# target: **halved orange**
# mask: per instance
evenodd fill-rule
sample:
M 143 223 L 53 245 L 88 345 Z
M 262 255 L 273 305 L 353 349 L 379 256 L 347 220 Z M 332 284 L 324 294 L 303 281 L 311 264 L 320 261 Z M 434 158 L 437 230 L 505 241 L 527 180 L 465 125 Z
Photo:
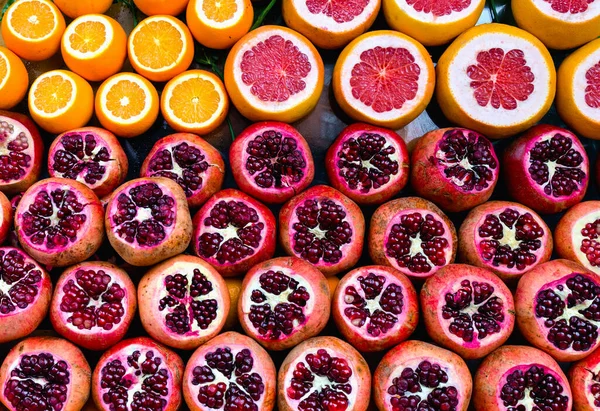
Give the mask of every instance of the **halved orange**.
M 59 9 L 51 2 L 47 0 L 21 0 L 12 4 L 7 10 L 1 24 L 1 33 L 7 47 L 16 54 L 22 58 L 33 61 L 40 61 L 50 58 L 59 50 L 61 38 L 66 26 L 64 18 Z
M 53 0 L 55 5 L 67 16 L 73 19 L 82 16 L 92 14 L 103 14 L 108 10 L 113 2 L 112 0 Z
M 56 134 L 85 126 L 92 117 L 94 104 L 93 90 L 87 81 L 75 73 L 64 70 L 53 70 L 40 75 L 33 83 L 29 92 L 28 103 L 31 116 L 38 125 L 48 132 Z
M 254 15 L 251 0 L 191 0 L 187 6 L 186 21 L 188 26 L 193 36 L 198 42 L 207 47 L 217 49 L 226 49 L 231 47 L 243 36 L 249 31 L 252 25 Z
M 177 76 L 167 83 L 163 91 L 161 99 L 161 111 L 168 124 L 175 130 L 181 132 L 188 132 L 198 134 L 207 134 L 219 127 L 226 118 L 229 107 L 229 101 L 223 84 L 217 76 L 207 71 L 201 70 L 190 70 Z
M 62 38 L 61 49 L 63 58 L 67 66 L 73 71 L 90 81 L 102 81 L 121 70 L 127 55 L 127 37 L 125 31 L 117 21 L 107 16 L 99 14 L 90 14 L 75 19 L 67 28 Z
M 119 73 L 107 79 L 97 91 L 95 109 L 96 115 L 102 126 L 120 137 L 129 138 L 139 136 L 148 130 L 157 119 L 159 110 L 159 97 L 155 88 L 146 78 L 134 73 Z
M 189 1 L 190 0 L 134 0 L 135 6 L 147 16 L 162 15 L 167 15 L 176 16 L 182 13 L 185 9 Z
M 128 43 L 128 52 L 130 61 L 133 67 L 137 72 L 151 81 L 162 82 L 169 80 L 188 69 L 193 60 L 194 54 L 194 48 L 193 39 L 188 27 L 175 17 L 164 15 L 157 15 L 145 19 L 137 25 L 130 35 Z
M 8 49 L 4 47 L 0 47 L 0 109 L 10 109 L 17 105 L 26 95 L 29 83 L 29 78 L 27 70 L 25 66 L 19 57 Z

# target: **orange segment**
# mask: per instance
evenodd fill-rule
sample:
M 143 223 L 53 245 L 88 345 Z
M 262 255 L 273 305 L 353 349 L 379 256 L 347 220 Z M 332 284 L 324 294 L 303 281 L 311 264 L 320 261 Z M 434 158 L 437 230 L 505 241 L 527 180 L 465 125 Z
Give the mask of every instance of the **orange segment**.
M 32 90 L 32 96 L 34 100 L 33 104 L 39 110 L 49 114 L 57 113 L 65 109 L 74 102 L 75 85 L 73 81 L 68 77 L 63 76 L 59 74 L 55 74 L 46 77 L 39 81 L 36 88 Z
M 230 20 L 235 14 L 238 9 L 238 5 L 236 0 L 207 0 L 203 2 L 202 7 L 203 11 L 208 18 L 214 21 L 221 23 L 225 21 Z
M 134 117 L 141 115 L 146 105 L 146 95 L 144 89 L 138 84 L 129 80 L 122 80 L 114 85 L 108 92 L 106 95 L 106 107 L 112 115 L 125 121 L 129 121 Z
M 18 56 L 5 47 L 0 47 L 0 109 L 11 109 L 21 101 L 27 92 L 29 78 L 27 70 L 25 66 Z
M 229 48 L 234 45 L 237 41 L 249 31 L 253 20 L 253 8 L 250 0 L 191 0 L 187 8 L 186 21 L 195 39 L 202 44 L 208 47 L 218 49 L 224 49 Z
M 69 33 L 68 42 L 73 49 L 81 53 L 93 53 L 98 51 L 107 42 L 107 29 L 103 23 L 96 21 L 83 21 L 75 26 L 72 33 Z

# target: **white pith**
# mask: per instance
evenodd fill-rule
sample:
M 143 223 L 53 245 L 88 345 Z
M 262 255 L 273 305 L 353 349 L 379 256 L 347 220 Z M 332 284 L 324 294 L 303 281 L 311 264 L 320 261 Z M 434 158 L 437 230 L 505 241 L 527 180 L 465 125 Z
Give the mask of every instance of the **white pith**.
M 21 283 L 28 276 L 30 272 L 35 270 L 39 270 L 38 267 L 35 267 L 24 276 L 17 281 L 11 284 L 6 283 L 5 281 L 0 279 L 0 295 L 4 295 L 9 297 L 12 302 L 12 297 L 10 297 L 9 290 L 13 287 Z M 21 309 L 16 305 L 14 305 L 15 310 L 11 312 L 4 314 L 5 313 L 0 314 L 0 318 L 5 318 L 9 317 L 13 315 L 20 314 L 35 305 L 39 298 L 40 294 L 41 293 L 37 292 L 33 300 L 28 304 L 26 308 Z M 38 289 L 43 280 L 43 276 L 42 279 L 34 284 Z M 26 260 L 25 260 L 26 265 L 31 262 Z
M 571 230 L 571 236 L 572 246 L 579 262 L 585 267 L 599 274 L 600 274 L 600 266 L 593 266 L 588 259 L 586 254 L 581 249 L 581 242 L 586 239 L 590 240 L 592 242 L 600 243 L 600 237 L 595 239 L 591 239 L 588 237 L 583 237 L 581 233 L 583 228 L 588 224 L 600 219 L 600 210 L 594 210 L 576 221 Z M 600 225 L 596 225 L 596 230 L 600 235 Z
M 166 16 L 154 15 L 156 16 L 149 17 L 143 20 L 134 28 L 129 37 L 131 44 L 135 37 L 143 27 L 155 22 L 167 22 L 178 31 L 182 42 L 182 49 L 177 59 L 171 64 L 167 66 L 163 66 L 157 69 L 146 66 L 140 62 L 136 53 L 128 53 L 130 59 L 134 61 L 139 66 L 150 72 L 160 73 L 165 72 L 177 66 L 181 61 L 185 53 L 186 42 L 187 36 L 180 25 L 174 23 L 172 19 Z
M 522 371 L 524 373 L 532 367 L 535 366 L 543 369 L 545 374 L 550 374 L 563 386 L 568 385 L 568 382 L 563 380 L 558 374 L 544 365 L 537 363 L 528 363 L 526 364 L 522 364 L 507 370 L 498 382 L 494 396 L 499 405 L 503 403 L 503 402 L 500 396 L 502 392 L 502 388 L 507 382 L 507 377 L 514 372 L 518 370 Z M 530 395 L 532 388 L 530 387 L 525 387 L 523 398 L 518 401 L 517 406 L 522 405 L 524 406 L 526 410 L 534 410 L 537 406 Z M 564 390 L 560 395 L 568 395 Z M 507 409 L 507 406 L 502 405 L 502 409 Z
M 378 1 L 370 0 L 361 13 L 352 20 L 351 21 L 339 23 L 334 18 L 322 13 L 314 14 L 308 9 L 307 0 L 290 0 L 293 7 L 304 21 L 308 23 L 312 26 L 317 27 L 332 33 L 343 33 L 354 29 L 366 23 L 371 16 L 378 10 Z
M 586 11 L 573 14 L 569 12 L 567 13 L 562 13 L 552 9 L 552 2 L 545 0 L 531 0 L 534 6 L 542 13 L 555 19 L 574 24 L 586 22 L 600 16 L 600 2 L 596 0 L 588 4 L 588 7 Z M 573 29 L 577 31 L 577 28 Z
M 39 76 L 34 82 L 31 87 L 29 100 L 31 109 L 40 115 L 46 118 L 55 118 L 65 113 L 75 104 L 77 92 L 77 86 L 72 78 L 62 72 L 54 70 L 45 73 Z M 51 77 L 61 77 L 61 80 L 69 82 L 72 88 L 70 99 L 66 105 L 62 108 L 52 112 L 47 112 L 40 108 L 36 104 L 36 98 L 33 92 L 37 89 L 42 80 Z M 52 95 L 56 98 L 56 94 Z
M 447 24 L 466 19 L 466 18 L 470 17 L 485 0 L 471 0 L 471 4 L 466 8 L 460 11 L 453 11 L 451 14 L 442 16 L 436 16 L 432 13 L 426 13 L 422 11 L 417 11 L 413 6 L 408 4 L 406 0 L 394 0 L 395 4 L 405 13 L 412 18 L 418 21 L 437 24 Z
M 44 4 L 44 7 L 47 7 L 51 12 L 53 14 L 54 26 L 50 32 L 45 36 L 35 39 L 23 36 L 15 30 L 12 24 L 12 20 L 14 12 L 17 9 L 13 7 L 9 8 L 5 17 L 7 21 L 12 33 L 17 37 L 22 40 L 32 43 L 37 43 L 46 40 L 52 36 L 58 29 L 58 15 L 57 13 L 58 9 Z M 37 16 L 33 15 L 28 19 L 30 22 L 34 22 L 37 20 Z M 33 2 L 38 3 L 38 1 L 34 0 L 20 0 L 19 3 Z
M 237 9 L 236 10 L 231 18 L 222 22 L 215 21 L 207 16 L 203 9 L 204 1 L 196 1 L 195 8 L 196 16 L 206 25 L 213 28 L 222 29 L 232 27 L 236 25 L 241 19 L 244 13 L 244 5 L 242 0 L 236 0 Z
M 66 41 L 68 48 L 70 54 L 79 59 L 83 59 L 83 60 L 95 57 L 104 52 L 111 46 L 114 36 L 113 29 L 106 16 L 101 15 L 87 15 L 84 19 L 78 20 L 78 24 L 69 24 L 63 36 Z M 101 23 L 105 30 L 105 41 L 96 51 L 82 52 L 73 48 L 70 41 L 70 37 L 75 34 L 75 30 L 80 24 L 84 24 L 88 22 Z
M 32 160 L 31 159 L 30 165 L 25 169 L 30 169 L 36 159 L 34 155 L 34 143 L 30 133 L 21 123 L 14 120 L 8 117 L 0 115 L 0 123 L 5 122 L 13 126 L 13 132 L 8 135 L 6 139 L 1 139 L 2 137 L 0 134 L 0 156 L 8 156 L 11 152 L 8 148 L 8 144 L 12 141 L 16 139 L 21 133 L 25 135 L 28 142 L 28 146 L 26 150 L 20 152 L 30 156 Z M 10 182 L 15 181 L 19 181 L 17 180 L 10 180 Z
M 11 75 L 11 66 L 9 61 L 4 52 L 0 51 L 0 60 L 1 58 L 3 62 L 4 61 L 6 68 L 6 75 L 1 79 L 0 80 L 0 89 L 2 89 L 7 83 Z
M 102 111 L 110 118 L 120 124 L 127 125 L 135 124 L 146 118 L 151 109 L 150 99 L 151 99 L 150 93 L 145 83 L 138 77 L 132 73 L 123 73 L 110 78 L 105 82 L 99 99 Z M 111 88 L 122 81 L 129 81 L 136 84 L 143 90 L 145 97 L 145 102 L 143 110 L 139 114 L 126 119 L 114 116 L 112 112 L 108 107 L 107 94 L 113 89 Z M 129 104 L 129 100 L 127 99 L 121 101 L 122 106 L 125 106 Z
M 580 62 L 575 71 L 572 80 L 568 79 L 572 82 L 572 88 L 577 109 L 592 122 L 600 123 L 600 108 L 593 108 L 588 105 L 585 100 L 586 90 L 588 83 L 586 75 L 590 68 L 600 63 L 600 42 L 598 47 L 588 55 Z M 597 3 L 600 8 L 600 1 L 597 0 L 593 5 Z
M 483 33 L 467 41 L 450 62 L 448 68 L 447 77 L 450 90 L 459 107 L 470 117 L 479 122 L 499 127 L 505 127 L 525 122 L 543 110 L 545 102 L 550 99 L 552 89 L 549 85 L 551 73 L 541 52 L 535 45 L 525 38 L 499 32 L 491 32 Z M 478 64 L 477 59 L 478 52 L 487 51 L 493 48 L 502 48 L 505 54 L 514 49 L 523 50 L 526 65 L 530 67 L 535 78 L 533 82 L 534 90 L 525 101 L 517 101 L 517 108 L 513 110 L 505 110 L 501 105 L 497 110 L 489 103 L 484 107 L 479 105 L 474 95 L 475 90 L 469 85 L 473 80 L 466 74 L 469 66 Z

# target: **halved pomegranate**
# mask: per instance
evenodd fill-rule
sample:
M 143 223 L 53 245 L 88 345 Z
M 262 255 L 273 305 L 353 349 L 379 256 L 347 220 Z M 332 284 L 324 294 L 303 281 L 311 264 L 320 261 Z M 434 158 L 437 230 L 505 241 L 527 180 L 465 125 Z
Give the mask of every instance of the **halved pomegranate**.
M 369 253 L 374 263 L 393 267 L 413 279 L 423 279 L 432 275 L 440 268 L 447 264 L 453 263 L 456 255 L 457 241 L 456 232 L 453 224 L 439 208 L 429 201 L 416 197 L 408 197 L 390 201 L 379 207 L 372 216 L 368 239 Z
M 14 211 L 11 203 L 4 193 L 0 192 L 0 245 L 2 245 L 6 240 L 10 233 L 14 219 Z
M 489 269 L 509 284 L 515 284 L 522 275 L 539 264 L 548 261 L 551 257 L 553 246 L 552 233 L 542 218 L 529 208 L 517 203 L 502 201 L 492 201 L 476 207 L 468 214 L 459 230 L 458 260 L 468 264 Z
M 519 202 L 543 214 L 558 213 L 583 200 L 589 181 L 589 161 L 585 150 L 578 138 L 572 133 L 567 130 L 557 127 L 548 125 L 537 125 L 518 138 L 505 150 L 503 161 L 504 176 L 509 194 Z
M 57 282 L 50 310 L 50 319 L 55 330 L 64 337 L 78 345 L 91 350 L 104 350 L 121 340 L 129 328 L 136 311 L 136 293 L 135 288 L 128 274 L 123 270 L 107 262 L 96 261 L 80 263 L 65 270 Z
M 321 272 L 309 263 L 295 257 L 282 257 L 266 261 L 255 266 L 245 275 L 239 300 L 238 317 L 245 332 L 268 350 L 282 350 L 291 348 L 303 341 L 320 333 L 329 319 L 331 302 L 327 280 Z
M 164 344 L 179 349 L 193 349 L 219 334 L 225 323 L 230 309 L 229 292 L 223 279 L 214 268 L 200 258 L 194 256 L 180 255 L 169 259 L 154 267 L 144 275 L 138 286 L 138 297 L 141 321 L 149 335 Z
M 8 195 L 15 194 L 26 190 L 38 180 L 43 162 L 44 150 L 43 142 L 35 123 L 25 115 L 17 113 L 0 110 L 0 191 Z
M 257 263 L 270 259 L 274 255 L 276 243 L 276 224 L 274 215 L 267 207 L 243 192 L 233 189 L 225 189 L 212 196 L 194 216 L 194 230 L 192 246 L 195 254 L 209 263 L 223 276 L 234 276 L 244 273 Z
M 149 266 L 181 253 L 188 247 L 192 234 L 192 225 L 187 201 L 182 188 L 172 180 L 162 177 L 151 177 L 131 180 L 118 188 L 112 195 L 106 206 L 105 220 L 107 235 L 111 245 L 126 262 L 135 266 Z
M 338 191 L 328 186 L 320 185 L 312 187 L 288 201 L 282 208 L 279 216 L 280 228 L 279 233 L 281 244 L 288 255 L 299 257 L 313 264 L 327 276 L 333 276 L 354 266 L 360 258 L 362 251 L 364 240 L 365 221 L 361 209 L 350 199 Z
M 52 285 L 50 275 L 22 250 L 11 247 L 0 247 L 0 344 L 24 337 L 36 330 L 48 312 L 52 294 Z
M 599 347 L 600 305 L 597 301 L 600 296 L 600 276 L 589 271 L 579 264 L 566 260 L 559 259 L 542 264 L 523 275 L 518 285 L 515 296 L 518 326 L 525 337 L 531 344 L 553 356 L 558 361 L 575 361 L 583 358 Z
M 62 267 L 78 263 L 91 257 L 100 247 L 104 238 L 103 208 L 98 198 L 92 190 L 83 184 L 73 180 L 60 178 L 50 178 L 40 181 L 29 188 L 23 195 L 17 207 L 15 215 L 15 227 L 19 241 L 24 250 L 37 261 L 43 264 L 56 267 Z
M 332 186 L 359 204 L 380 204 L 390 199 L 399 193 L 407 185 L 409 174 L 409 155 L 405 142 L 398 134 L 391 130 L 362 123 L 358 123 L 349 126 L 343 130 L 327 151 L 326 160 L 326 170 Z
M 183 392 L 186 403 L 191 410 L 204 411 L 220 410 L 227 411 L 272 411 L 275 400 L 275 376 L 276 370 L 272 360 L 269 355 L 262 347 L 249 337 L 233 332 L 227 332 L 216 337 L 200 347 L 192 355 L 186 365 L 183 383 Z
M 383 357 L 374 374 L 374 391 L 373 396 L 379 411 L 420 410 L 443 410 L 466 411 L 469 405 L 472 391 L 472 378 L 466 364 L 462 358 L 452 352 L 427 343 L 416 341 L 405 341 L 392 349 Z
M 265 203 L 283 203 L 304 190 L 310 185 L 314 177 L 314 161 L 308 144 L 302 135 L 294 128 L 287 124 L 279 122 L 263 122 L 254 124 L 247 128 L 235 139 L 230 148 L 229 157 L 234 178 L 241 190 Z
M 595 351 L 587 357 L 572 365 L 569 371 L 568 376 L 573 397 L 573 406 L 575 410 L 582 411 L 592 411 L 600 409 L 600 351 Z
M 482 358 L 506 342 L 513 332 L 515 319 L 515 307 L 512 293 L 499 277 L 487 269 L 461 264 L 451 264 L 442 268 L 426 281 L 421 290 L 420 299 L 426 329 L 429 335 L 436 343 L 457 353 L 464 359 L 473 359 Z
M 61 134 L 53 140 L 48 153 L 48 171 L 51 177 L 66 178 L 76 180 L 86 185 L 94 191 L 98 197 L 102 197 L 110 193 L 124 181 L 128 171 L 128 159 L 115 135 L 108 131 L 97 127 L 85 127 Z
M 280 367 L 277 380 L 277 402 L 279 411 L 347 410 L 356 411 L 366 411 L 369 405 L 371 389 L 371 376 L 368 365 L 360 353 L 347 343 L 334 337 L 316 337 L 307 340 L 292 349 Z
M 475 411 L 504 410 L 539 410 L 568 411 L 572 409 L 572 394 L 566 377 L 559 366 L 553 358 L 542 351 L 531 347 L 507 345 L 499 348 L 490 354 L 481 364 L 475 376 L 475 385 L 473 403 Z
M 499 172 L 499 162 L 491 142 L 482 135 L 474 131 L 462 128 L 448 128 L 431 131 L 418 140 L 412 152 L 411 161 L 411 184 L 418 195 L 433 202 L 447 212 L 458 212 L 468 210 L 487 201 L 492 194 L 498 180 Z
M 199 207 L 210 197 L 222 188 L 225 171 L 225 165 L 222 157 L 218 150 L 199 136 L 188 133 L 177 133 L 164 137 L 156 142 L 141 166 L 140 177 L 166 177 L 178 183 L 184 191 L 190 208 L 195 209 Z
M 361 352 L 368 352 L 381 351 L 391 347 L 407 339 L 413 332 L 417 326 L 419 318 L 418 298 L 415 289 L 407 277 L 393 268 L 385 266 L 365 266 L 351 271 L 344 276 L 336 288 L 333 296 L 332 311 L 333 317 L 337 327 L 343 337 Z
M 182 360 L 176 353 L 147 337 L 139 337 L 122 341 L 103 354 L 100 358 L 93 373 L 92 380 L 92 396 L 97 407 L 102 411 L 131 410 L 150 410 L 173 411 L 178 410 L 182 402 L 181 387 L 184 364 Z
M 31 411 L 35 410 L 54 411 L 79 411 L 85 404 L 89 397 L 90 389 L 91 370 L 86 359 L 83 354 L 76 346 L 64 339 L 52 337 L 31 337 L 20 342 L 12 348 L 4 360 L 0 372 L 0 401 L 11 411 Z

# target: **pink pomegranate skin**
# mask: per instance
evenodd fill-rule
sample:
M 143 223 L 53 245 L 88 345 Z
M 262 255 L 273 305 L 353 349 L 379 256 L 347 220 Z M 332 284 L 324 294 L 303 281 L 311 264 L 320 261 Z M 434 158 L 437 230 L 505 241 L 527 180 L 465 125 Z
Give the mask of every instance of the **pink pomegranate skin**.
M 309 145 L 302 135 L 294 128 L 286 123 L 276 122 L 259 122 L 248 127 L 231 143 L 229 155 L 234 178 L 238 186 L 242 191 L 267 204 L 277 204 L 284 203 L 295 195 L 305 190 L 311 183 L 314 177 L 314 162 Z M 277 139 L 283 139 L 283 142 L 277 143 Z
M 573 364 L 569 370 L 568 376 L 573 397 L 573 408 L 577 411 L 596 411 L 600 406 L 600 351 L 596 351 L 585 358 Z
M 589 181 L 589 163 L 586 151 L 576 136 L 569 131 L 558 127 L 547 125 L 537 125 L 515 140 L 504 152 L 503 163 L 504 177 L 509 194 L 518 202 L 527 206 L 542 214 L 552 214 L 560 212 L 582 201 L 585 195 Z M 552 163 L 557 169 L 562 169 L 562 173 L 558 174 L 555 170 L 549 169 L 548 162 Z
M 481 411 L 507 409 L 508 404 L 518 410 L 517 405 L 526 409 L 550 409 L 560 411 L 566 411 L 571 410 L 573 400 L 568 380 L 555 360 L 544 352 L 532 347 L 524 346 L 506 345 L 499 348 L 486 357 L 479 367 L 476 373 L 473 401 L 474 411 Z M 531 374 L 536 375 L 542 376 L 546 386 L 553 384 L 555 389 L 546 390 L 544 385 L 529 380 Z M 535 387 L 534 389 L 526 388 L 522 386 L 525 381 Z M 538 390 L 544 393 L 540 396 L 536 395 Z M 550 403 L 544 403 L 545 397 Z M 514 398 L 521 394 L 521 398 Z M 507 381 L 510 376 L 511 382 Z
M 11 203 L 8 199 L 4 193 L 0 192 L 0 245 L 4 244 L 12 228 L 13 221 L 14 217 L 14 212 Z
M 512 294 L 502 280 L 489 270 L 462 264 L 450 264 L 442 268 L 426 281 L 420 292 L 420 299 L 425 326 L 429 335 L 436 343 L 457 353 L 464 359 L 475 359 L 483 357 L 505 343 L 513 332 L 515 319 L 515 308 Z
M 394 197 L 406 186 L 409 176 L 410 159 L 405 142 L 398 134 L 391 130 L 362 123 L 356 123 L 345 128 L 330 147 L 327 152 L 325 165 L 329 180 L 332 186 L 360 205 L 369 205 L 380 204 Z
M 4 360 L 0 369 L 0 401 L 11 411 L 41 409 L 59 409 L 63 411 L 78 411 L 82 409 L 89 397 L 90 391 L 91 369 L 84 355 L 76 346 L 64 339 L 53 337 L 31 337 L 21 341 L 12 348 Z M 31 365 L 35 361 L 38 365 L 44 362 L 55 365 L 51 368 L 52 374 L 48 369 L 40 370 Z M 12 375 L 20 370 L 20 376 Z M 50 401 L 55 401 L 54 406 L 50 406 Z M 49 393 L 55 394 L 50 397 Z

